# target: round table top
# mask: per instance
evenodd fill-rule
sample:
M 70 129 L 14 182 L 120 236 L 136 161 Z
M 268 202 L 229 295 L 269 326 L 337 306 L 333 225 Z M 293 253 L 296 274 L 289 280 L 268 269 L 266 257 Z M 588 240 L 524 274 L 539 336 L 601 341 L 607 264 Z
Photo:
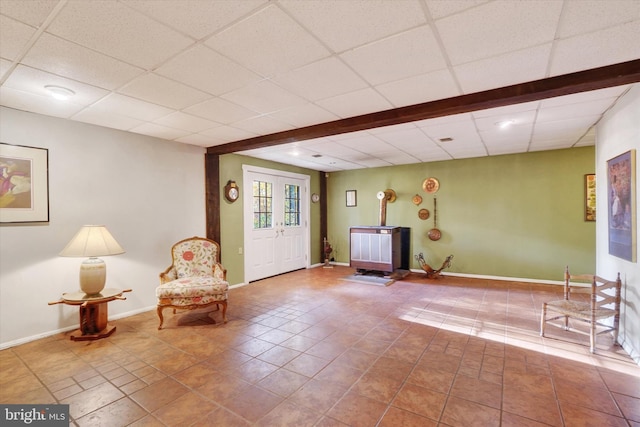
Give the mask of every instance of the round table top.
M 81 291 L 70 293 L 63 293 L 61 298 L 65 301 L 72 302 L 83 302 L 90 301 L 88 302 L 110 299 L 120 295 L 124 292 L 122 289 L 114 288 L 104 288 L 99 294 L 91 295 L 87 295 L 85 292 Z

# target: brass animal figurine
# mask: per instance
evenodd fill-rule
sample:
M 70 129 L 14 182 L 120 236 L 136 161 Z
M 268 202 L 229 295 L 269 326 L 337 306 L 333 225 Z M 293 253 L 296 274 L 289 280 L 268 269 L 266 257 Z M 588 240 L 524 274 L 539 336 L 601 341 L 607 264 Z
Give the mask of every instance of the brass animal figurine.
M 419 263 L 421 268 L 426 272 L 428 278 L 438 278 L 442 270 L 451 266 L 451 261 L 454 255 L 449 255 L 444 261 L 441 267 L 436 270 L 427 264 L 422 253 L 419 254 L 414 257 Z

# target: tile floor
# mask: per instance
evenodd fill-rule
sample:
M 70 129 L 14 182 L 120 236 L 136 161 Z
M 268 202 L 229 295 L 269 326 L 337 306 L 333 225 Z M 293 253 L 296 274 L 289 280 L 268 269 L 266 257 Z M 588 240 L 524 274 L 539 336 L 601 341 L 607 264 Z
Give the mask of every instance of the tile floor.
M 298 271 L 230 290 L 228 324 L 219 324 L 220 312 L 192 311 L 165 315 L 165 328 L 158 332 L 155 310 L 115 321 L 117 332 L 105 340 L 73 343 L 65 333 L 0 351 L 0 401 L 4 403 L 69 403 L 73 425 L 82 426 L 422 426 L 640 426 L 640 368 L 607 336 L 600 337 L 596 356 L 589 354 L 586 338 L 550 328 L 548 339 L 537 336 L 541 301 L 559 297 L 560 287 L 448 277 L 430 281 L 417 272 L 387 287 L 343 281 L 354 270 L 341 266 Z

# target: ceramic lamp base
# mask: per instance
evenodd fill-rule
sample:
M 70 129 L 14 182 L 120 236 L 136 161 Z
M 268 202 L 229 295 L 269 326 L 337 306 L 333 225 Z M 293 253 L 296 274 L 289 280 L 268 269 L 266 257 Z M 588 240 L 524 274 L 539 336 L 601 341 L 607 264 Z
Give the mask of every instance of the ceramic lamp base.
M 88 295 L 95 295 L 100 293 L 104 288 L 106 281 L 106 264 L 101 258 L 92 257 L 87 259 L 81 264 L 80 271 L 80 289 Z

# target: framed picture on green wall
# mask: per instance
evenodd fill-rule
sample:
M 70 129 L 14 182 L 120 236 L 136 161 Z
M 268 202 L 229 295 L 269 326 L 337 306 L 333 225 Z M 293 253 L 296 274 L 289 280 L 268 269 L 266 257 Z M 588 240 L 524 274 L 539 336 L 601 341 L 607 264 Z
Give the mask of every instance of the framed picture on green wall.
M 596 221 L 596 178 L 595 174 L 586 174 L 584 183 L 585 187 L 585 221 Z
M 631 150 L 607 161 L 608 216 L 609 254 L 632 262 L 636 262 L 636 228 L 637 224 L 635 186 L 635 150 Z

